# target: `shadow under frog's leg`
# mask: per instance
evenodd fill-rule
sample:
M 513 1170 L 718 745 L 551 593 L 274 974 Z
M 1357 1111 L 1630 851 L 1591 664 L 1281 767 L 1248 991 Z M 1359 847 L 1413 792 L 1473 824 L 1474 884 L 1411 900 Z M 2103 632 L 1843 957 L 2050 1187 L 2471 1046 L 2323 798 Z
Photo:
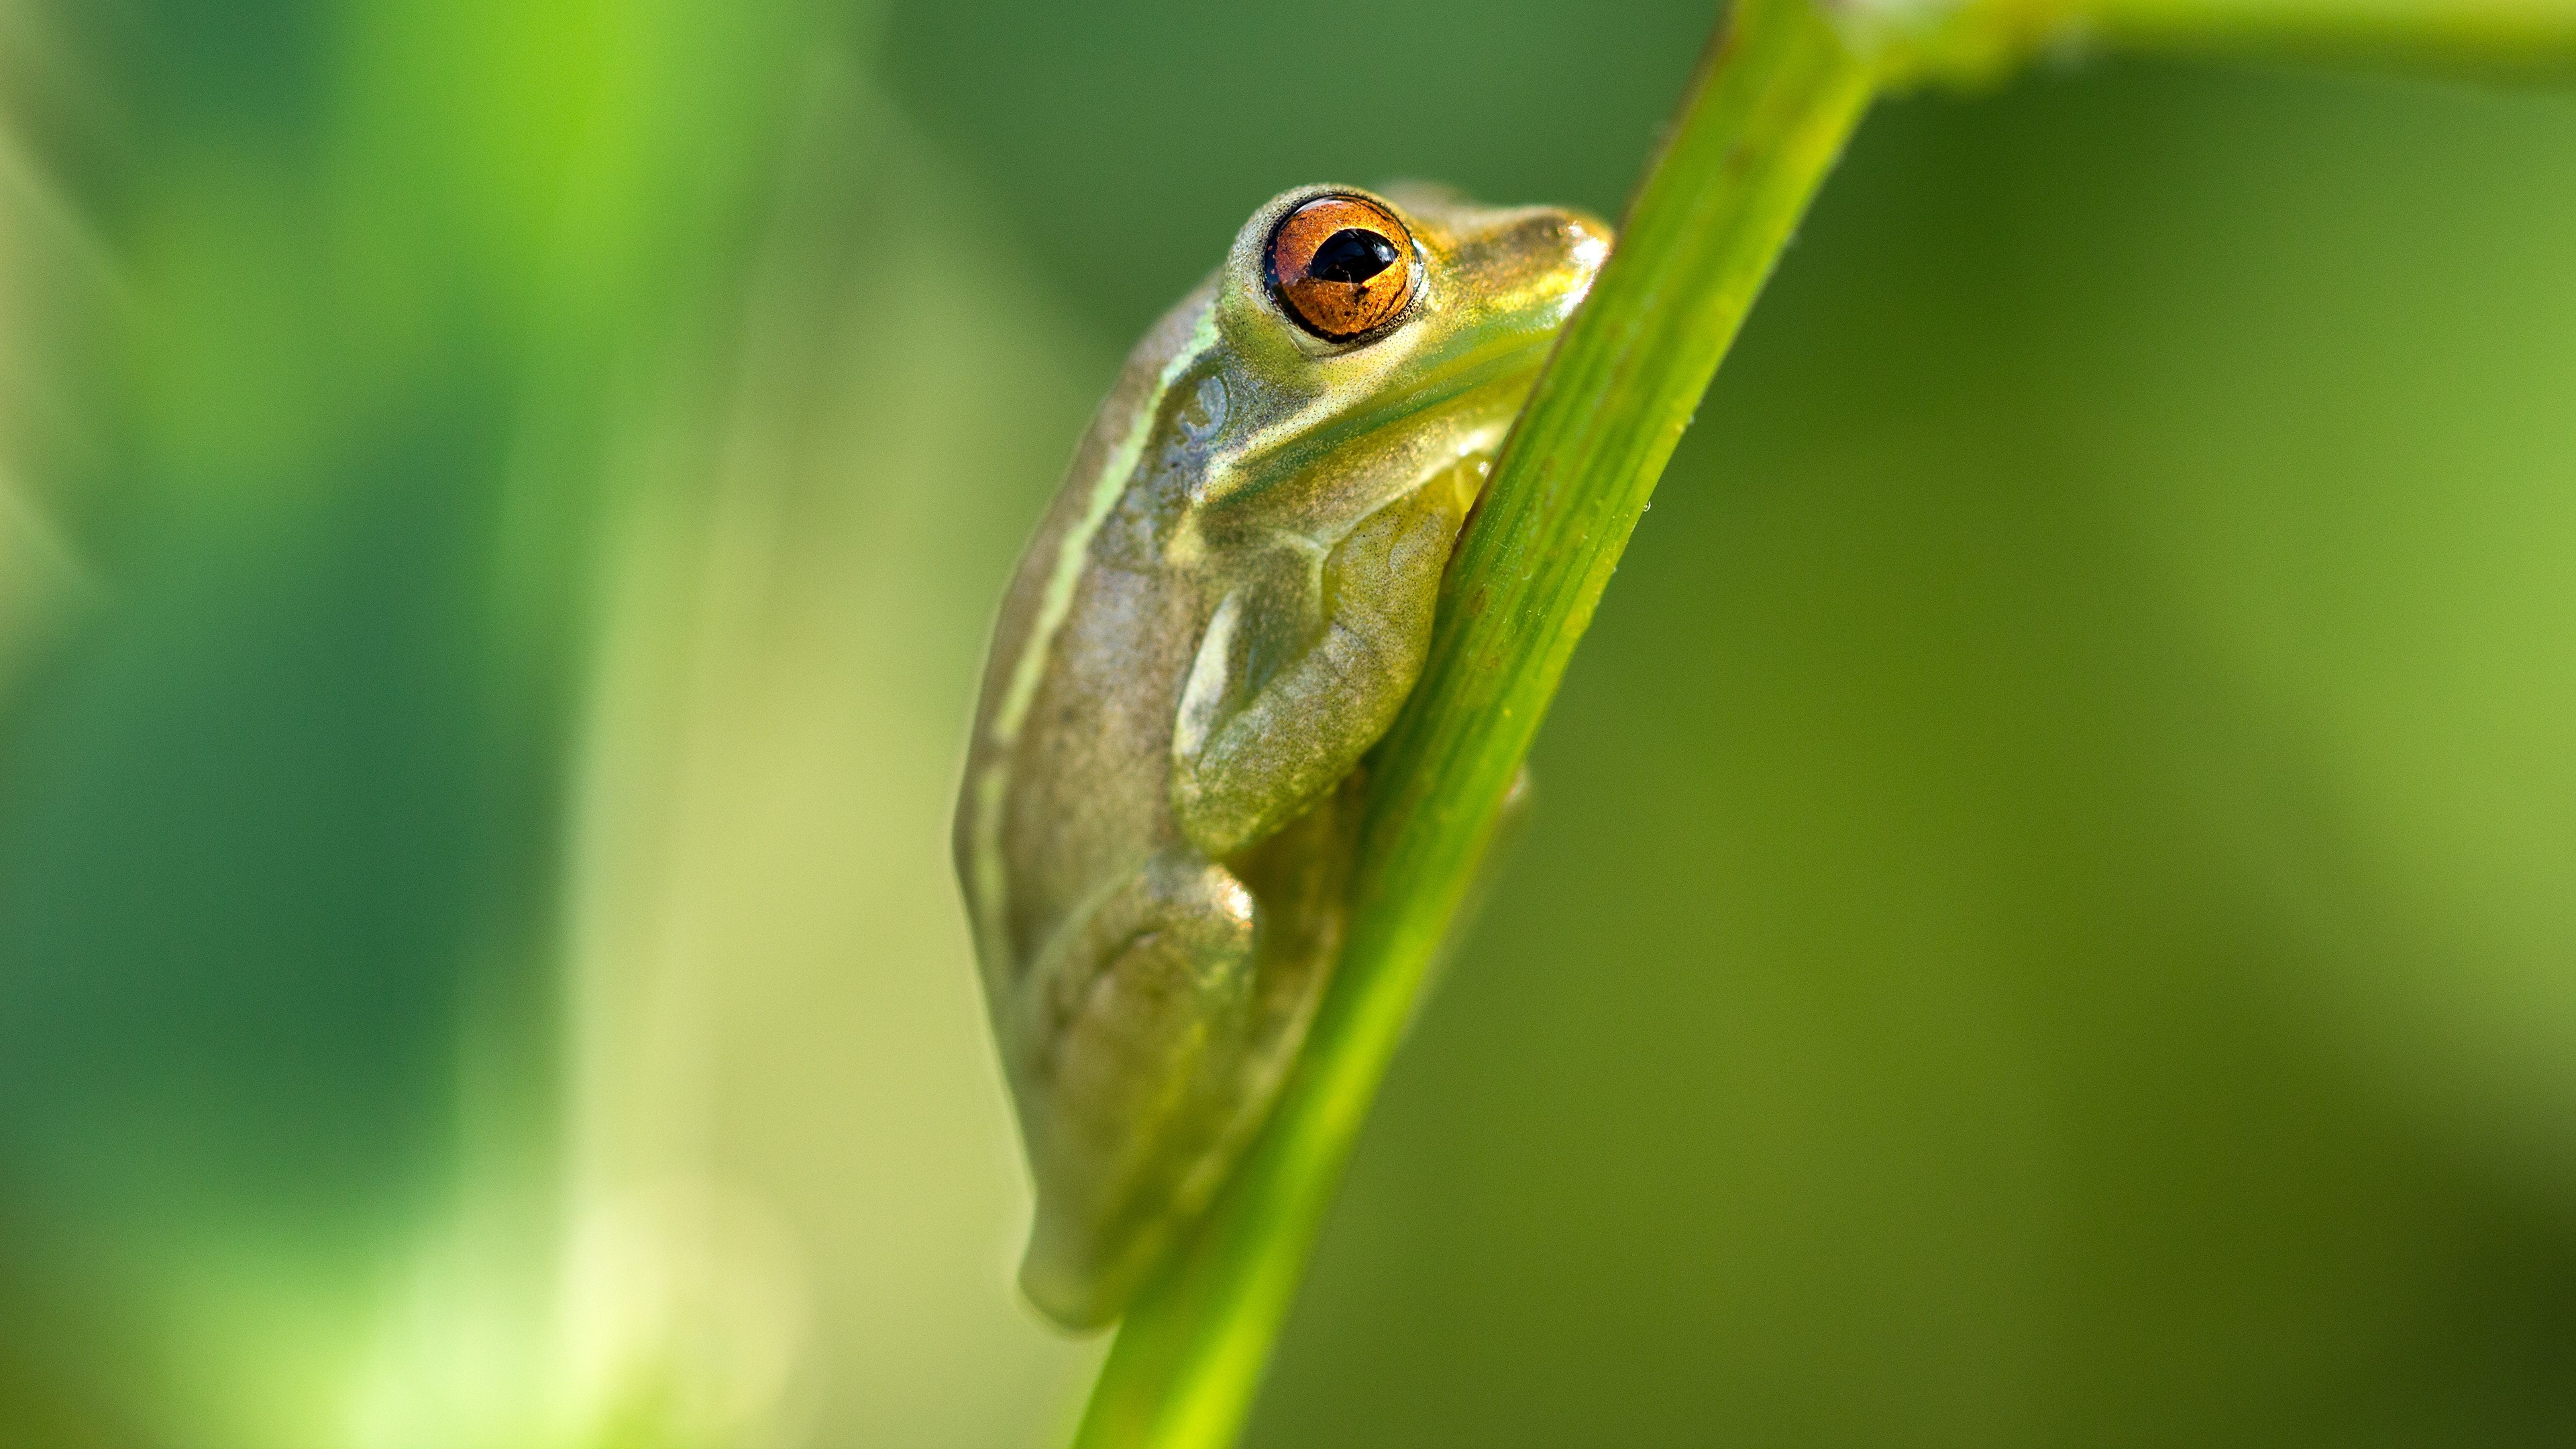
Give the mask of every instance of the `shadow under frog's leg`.
M 1303 811 L 1354 769 L 1364 752 L 1384 734 L 1418 678 L 1427 653 L 1440 580 L 1482 474 L 1460 464 L 1368 516 L 1330 552 L 1322 571 L 1321 626 L 1316 636 L 1236 704 L 1205 719 L 1185 716 L 1175 741 L 1174 805 L 1183 833 L 1212 857 L 1223 858 L 1266 836 Z M 1190 695 L 1212 699 L 1228 694 L 1193 676 Z
M 1229 870 L 1180 850 L 1169 850 L 1114 886 L 1059 931 L 1027 978 L 1036 996 L 1022 1004 L 1031 1029 L 1022 1063 L 1024 1125 L 1039 1191 L 1036 1222 L 1021 1274 L 1023 1290 L 1042 1310 L 1070 1327 L 1091 1327 L 1113 1319 L 1168 1246 L 1186 1183 L 1241 1116 L 1242 1059 L 1255 1017 L 1256 905 L 1250 892 Z

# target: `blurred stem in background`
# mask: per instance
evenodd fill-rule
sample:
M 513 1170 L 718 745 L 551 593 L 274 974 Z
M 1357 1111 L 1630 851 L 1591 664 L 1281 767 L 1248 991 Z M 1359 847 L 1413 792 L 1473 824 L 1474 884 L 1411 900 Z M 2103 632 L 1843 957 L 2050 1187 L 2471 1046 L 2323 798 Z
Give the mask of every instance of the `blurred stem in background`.
M 1843 0 L 1832 7 L 1892 82 L 1927 77 L 1972 81 L 2000 79 L 2037 54 L 2115 49 L 2147 53 L 2231 54 L 2459 70 L 2500 76 L 2565 77 L 2576 63 L 2576 7 L 2567 0 L 1949 0 L 1945 3 L 1909 3 L 1905 0 Z
M 2155 47 L 2361 56 L 2547 73 L 2576 58 L 2576 4 L 2568 0 L 2091 0 L 1972 0 L 1948 5 L 1886 0 L 1737 0 L 1630 207 L 1609 267 L 1565 332 L 1510 441 L 1448 577 L 1425 676 L 1373 759 L 1372 797 L 1346 953 L 1274 1119 L 1192 1248 L 1122 1324 L 1077 1436 L 1078 1449 L 1221 1449 L 1240 1434 L 1353 1144 L 1486 857 L 1497 814 L 1654 485 L 1779 255 L 1876 91 L 1922 79 L 1989 80 L 2043 50 L 2102 41 Z

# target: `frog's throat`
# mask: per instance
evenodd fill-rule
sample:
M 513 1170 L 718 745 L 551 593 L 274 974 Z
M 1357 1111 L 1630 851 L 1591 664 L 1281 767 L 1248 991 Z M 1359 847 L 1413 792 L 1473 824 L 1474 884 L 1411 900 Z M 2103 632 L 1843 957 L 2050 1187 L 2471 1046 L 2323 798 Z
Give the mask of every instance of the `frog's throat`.
M 991 719 L 983 765 L 973 783 L 975 816 L 971 848 L 978 951 L 989 961 L 1007 959 L 1007 879 L 1001 837 L 1015 744 L 1041 685 L 1054 640 L 1069 615 L 1090 546 L 1139 468 L 1164 400 L 1178 380 L 1218 345 L 1220 335 L 1214 298 L 1201 306 L 1187 341 L 1164 363 L 1148 396 L 1134 409 L 1126 433 L 1116 441 L 1094 481 L 1081 518 L 1060 538 L 1034 620 L 1013 667 L 1003 698 Z

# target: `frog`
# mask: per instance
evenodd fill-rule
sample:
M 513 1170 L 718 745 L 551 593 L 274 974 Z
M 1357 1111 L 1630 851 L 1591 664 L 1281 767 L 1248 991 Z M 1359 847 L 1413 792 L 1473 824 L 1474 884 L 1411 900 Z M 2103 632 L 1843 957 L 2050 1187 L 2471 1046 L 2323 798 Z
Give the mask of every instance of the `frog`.
M 1421 676 L 1448 561 L 1541 365 L 1611 250 L 1610 229 L 1573 208 L 1481 206 L 1446 188 L 1311 185 L 1277 195 L 1245 220 L 1219 268 L 1145 332 L 1101 404 L 1005 592 L 980 692 L 952 836 L 985 1002 L 1037 1198 L 1019 1286 L 1040 1313 L 1076 1332 L 1115 1323 L 1199 1225 L 1271 1114 L 1314 1018 L 1340 948 L 1366 787 L 1365 760 Z

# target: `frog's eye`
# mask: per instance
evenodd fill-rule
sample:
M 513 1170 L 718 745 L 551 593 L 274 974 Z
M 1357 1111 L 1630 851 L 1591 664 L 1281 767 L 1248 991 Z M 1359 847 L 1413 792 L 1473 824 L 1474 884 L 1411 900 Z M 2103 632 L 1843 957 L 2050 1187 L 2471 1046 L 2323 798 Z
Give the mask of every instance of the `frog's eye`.
M 1353 341 L 1383 331 L 1402 319 L 1417 290 L 1420 266 L 1411 234 L 1389 209 L 1357 196 L 1327 195 L 1309 201 L 1290 212 L 1273 231 L 1267 253 L 1267 272 L 1273 294 L 1284 311 L 1307 331 L 1329 342 Z

